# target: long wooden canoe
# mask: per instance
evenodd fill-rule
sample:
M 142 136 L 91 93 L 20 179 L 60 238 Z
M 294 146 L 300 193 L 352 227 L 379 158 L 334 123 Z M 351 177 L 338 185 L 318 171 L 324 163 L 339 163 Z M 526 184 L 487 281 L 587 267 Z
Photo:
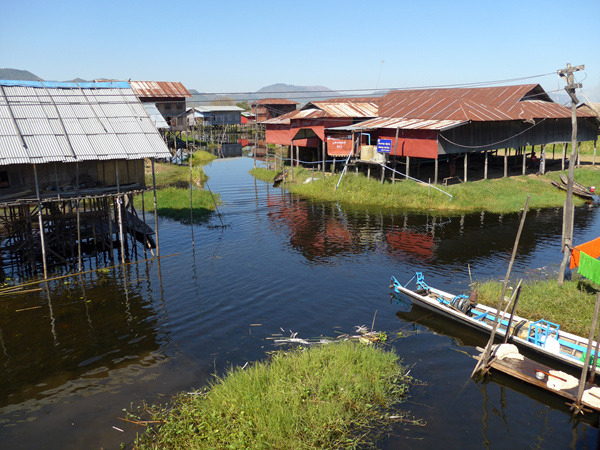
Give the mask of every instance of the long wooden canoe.
M 428 286 L 424 281 L 421 273 L 417 271 L 417 288 L 414 290 L 402 285 L 395 277 L 391 277 L 391 288 L 395 294 L 406 296 L 415 304 L 468 327 L 490 334 L 494 323 L 497 309 L 477 303 L 472 304 L 465 295 L 456 295 Z M 588 339 L 560 330 L 560 325 L 544 320 L 534 322 L 522 317 L 515 315 L 512 320 L 509 332 L 509 342 L 569 365 L 579 368 L 583 367 L 584 355 L 587 349 Z M 499 323 L 496 331 L 496 335 L 504 338 L 509 324 L 510 314 L 501 311 L 499 317 Z M 594 340 L 592 347 L 592 354 L 596 344 Z M 596 368 L 598 374 L 600 369 Z

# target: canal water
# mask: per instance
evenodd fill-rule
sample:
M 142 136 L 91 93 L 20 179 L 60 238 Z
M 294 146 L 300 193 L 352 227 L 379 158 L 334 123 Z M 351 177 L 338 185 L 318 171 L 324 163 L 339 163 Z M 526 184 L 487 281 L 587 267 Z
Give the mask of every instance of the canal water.
M 221 218 L 195 219 L 194 226 L 160 218 L 160 242 L 162 259 L 51 282 L 23 294 L 0 297 L 0 448 L 118 448 L 121 442 L 130 443 L 141 429 L 120 419 L 143 403 L 166 402 L 172 394 L 204 386 L 215 373 L 266 358 L 266 353 L 276 349 L 272 337 L 276 334 L 306 338 L 352 333 L 359 324 L 370 327 L 376 313 L 375 329 L 387 332 L 393 345 L 418 381 L 401 407 L 427 426 L 399 425 L 377 445 L 381 448 L 508 448 L 539 447 L 543 448 L 596 447 L 598 431 L 584 422 L 572 422 L 562 402 L 498 376 L 484 385 L 470 380 L 476 345 L 483 345 L 484 338 L 404 303 L 391 302 L 389 291 L 390 275 L 407 282 L 415 271 L 422 271 L 430 284 L 452 292 L 466 292 L 469 282 L 468 265 L 474 278 L 504 278 L 519 222 L 519 215 L 476 214 L 453 218 L 346 207 L 333 203 L 310 202 L 252 178 L 248 173 L 254 163 L 248 158 L 217 160 L 206 167 L 210 188 L 222 195 Z M 561 209 L 529 212 L 513 272 L 515 277 L 553 273 L 560 261 Z M 598 237 L 600 210 L 583 206 L 576 211 L 576 243 Z

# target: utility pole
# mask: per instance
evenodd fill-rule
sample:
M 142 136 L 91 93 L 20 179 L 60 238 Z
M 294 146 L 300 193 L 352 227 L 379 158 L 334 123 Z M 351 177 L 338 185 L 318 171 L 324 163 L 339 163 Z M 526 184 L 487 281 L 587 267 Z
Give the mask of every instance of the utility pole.
M 573 72 L 584 70 L 585 66 L 583 65 L 572 67 L 568 63 L 566 68 L 556 71 L 560 77 L 564 78 L 567 84 L 565 89 L 571 98 L 571 117 L 572 127 L 571 150 L 571 155 L 569 159 L 568 173 L 567 194 L 563 214 L 563 224 L 562 247 L 564 255 L 560 266 L 558 278 L 558 285 L 564 284 L 564 273 L 570 256 L 570 252 L 572 248 L 574 220 L 573 193 L 574 172 L 577 142 L 577 127 L 576 106 L 579 102 L 575 94 L 575 90 L 582 87 L 582 83 L 575 83 Z

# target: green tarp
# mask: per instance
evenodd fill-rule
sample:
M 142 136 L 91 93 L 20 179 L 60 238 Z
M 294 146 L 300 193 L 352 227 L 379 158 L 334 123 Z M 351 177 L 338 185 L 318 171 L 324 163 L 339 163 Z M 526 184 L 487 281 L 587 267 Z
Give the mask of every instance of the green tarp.
M 593 258 L 585 253 L 581 251 L 580 257 L 578 273 L 583 276 L 593 281 L 598 284 L 600 284 L 600 260 Z

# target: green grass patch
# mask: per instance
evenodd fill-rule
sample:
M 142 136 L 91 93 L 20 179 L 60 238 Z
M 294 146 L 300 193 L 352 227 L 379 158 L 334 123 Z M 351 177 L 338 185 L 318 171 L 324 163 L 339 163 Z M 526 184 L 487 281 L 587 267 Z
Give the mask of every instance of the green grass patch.
M 559 324 L 562 330 L 576 334 L 587 338 L 590 330 L 595 301 L 599 286 L 585 279 L 578 277 L 559 286 L 556 279 L 536 279 L 524 281 L 515 314 L 533 321 L 544 319 Z M 501 292 L 502 283 L 498 281 L 482 281 L 476 283 L 475 287 L 478 292 L 478 302 L 493 307 L 497 307 Z M 507 297 L 511 296 L 512 292 L 508 290 Z
M 201 189 L 208 178 L 205 173 L 202 165 L 217 158 L 208 152 L 201 150 L 193 153 L 192 158 L 191 178 L 193 183 L 192 194 L 192 201 L 190 201 L 190 166 L 165 163 L 155 163 L 155 174 L 157 193 L 158 216 L 167 217 L 188 224 L 192 219 L 196 223 L 206 221 L 215 208 L 214 201 L 220 203 L 219 197 L 216 193 L 213 198 L 209 192 Z M 154 199 L 152 193 L 145 193 L 144 198 L 144 207 L 146 211 L 154 212 Z M 147 186 L 152 186 L 152 174 L 151 166 L 146 168 L 145 178 Z M 134 205 L 138 210 L 142 208 L 142 196 L 135 196 Z M 190 208 L 192 208 L 192 213 L 190 216 Z
M 270 361 L 258 363 L 246 369 L 236 368 L 202 392 L 179 395 L 169 407 L 154 406 L 146 409 L 152 413 L 152 419 L 163 423 L 139 438 L 135 444 L 136 448 L 253 448 L 286 449 L 341 448 L 369 445 L 392 419 L 389 415 L 393 409 L 393 416 L 403 416 L 396 408 L 408 389 L 410 379 L 395 352 L 347 341 L 274 354 Z
M 192 190 L 192 202 L 190 202 L 190 188 L 166 187 L 161 189 L 157 189 L 157 199 L 158 215 L 162 217 L 167 217 L 185 223 L 190 223 L 193 217 L 193 222 L 197 223 L 206 221 L 215 208 L 210 192 L 194 188 Z M 144 207 L 146 211 L 154 212 L 154 198 L 151 192 L 144 194 Z M 135 207 L 139 210 L 142 203 L 141 196 L 136 196 L 134 203 Z M 192 215 L 190 215 L 190 206 L 192 209 Z M 219 197 L 215 195 L 216 201 Z
M 286 180 L 286 186 L 290 192 L 318 200 L 327 201 L 337 201 L 350 204 L 375 206 L 382 208 L 394 208 L 413 211 L 435 211 L 446 214 L 458 214 L 485 211 L 496 213 L 505 213 L 516 212 L 522 209 L 528 195 L 531 196 L 530 209 L 537 209 L 563 206 L 567 194 L 552 185 L 550 180 L 558 180 L 559 174 L 564 172 L 552 172 L 542 176 L 534 175 L 516 176 L 498 179 L 476 181 L 448 186 L 435 185 L 453 196 L 451 201 L 449 196 L 427 185 L 410 180 L 398 181 L 394 184 L 388 181 L 382 185 L 378 179 L 368 179 L 362 174 L 356 176 L 352 173 L 345 175 L 336 192 L 335 187 L 339 179 L 340 174 L 328 175 L 324 178 L 307 183 L 303 182 L 312 175 L 312 171 L 302 168 L 294 168 L 294 182 L 289 175 Z M 575 179 L 585 185 L 600 186 L 600 166 L 576 168 Z M 270 181 L 276 172 L 265 169 L 255 169 L 250 172 L 261 180 Z M 585 201 L 575 196 L 574 201 L 575 206 L 583 205 Z M 322 178 L 322 172 L 315 172 L 315 178 Z
M 271 170 L 264 168 L 254 168 L 249 171 L 251 175 L 260 180 L 268 182 L 272 182 L 275 176 L 278 172 L 273 170 Z

